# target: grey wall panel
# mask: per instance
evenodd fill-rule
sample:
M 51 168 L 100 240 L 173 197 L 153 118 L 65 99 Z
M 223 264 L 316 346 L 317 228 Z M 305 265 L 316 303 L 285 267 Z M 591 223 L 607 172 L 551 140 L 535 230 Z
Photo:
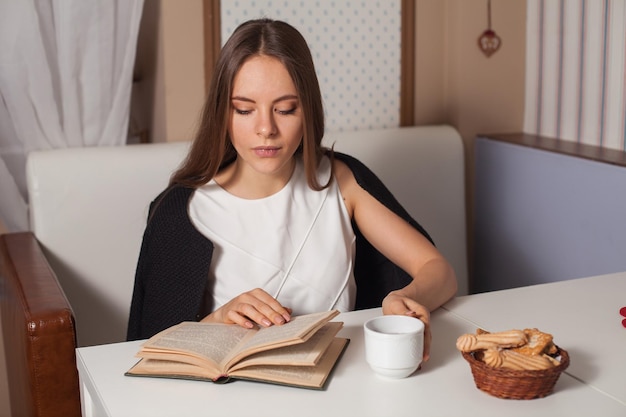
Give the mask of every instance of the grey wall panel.
M 618 166 L 478 137 L 475 148 L 475 200 L 473 293 L 569 279 L 626 270 L 626 168 Z

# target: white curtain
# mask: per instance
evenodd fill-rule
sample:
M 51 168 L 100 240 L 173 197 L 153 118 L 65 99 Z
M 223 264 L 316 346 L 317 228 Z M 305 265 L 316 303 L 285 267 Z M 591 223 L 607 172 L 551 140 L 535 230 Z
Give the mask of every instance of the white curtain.
M 144 0 L 0 0 L 0 218 L 9 231 L 28 230 L 28 220 L 25 169 L 26 157 L 31 150 L 71 147 L 124 145 L 127 139 L 131 89 L 137 37 Z
M 527 0 L 526 102 L 524 132 L 622 151 L 626 150 L 626 1 L 622 0 Z

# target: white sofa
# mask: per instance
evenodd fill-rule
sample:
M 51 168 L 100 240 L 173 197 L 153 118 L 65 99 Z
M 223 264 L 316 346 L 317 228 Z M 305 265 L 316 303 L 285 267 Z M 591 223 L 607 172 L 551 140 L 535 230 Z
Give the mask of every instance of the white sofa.
M 136 263 L 149 203 L 166 185 L 170 175 L 184 157 L 189 144 L 179 142 L 114 147 L 80 148 L 34 152 L 29 155 L 27 167 L 31 228 L 67 296 L 75 314 L 79 346 L 124 341 Z M 466 230 L 463 145 L 459 134 L 450 126 L 426 126 L 326 134 L 324 143 L 358 158 L 375 172 L 410 213 L 431 235 L 438 247 L 454 266 L 459 280 L 459 294 L 467 294 Z

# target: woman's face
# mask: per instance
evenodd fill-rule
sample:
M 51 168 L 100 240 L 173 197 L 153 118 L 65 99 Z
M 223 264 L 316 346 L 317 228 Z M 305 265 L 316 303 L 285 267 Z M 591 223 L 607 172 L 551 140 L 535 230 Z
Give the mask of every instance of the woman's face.
M 234 78 L 230 112 L 229 134 L 233 145 L 238 154 L 237 163 L 244 173 L 254 173 L 289 178 L 293 169 L 293 156 L 303 138 L 303 115 L 300 100 L 293 82 L 285 66 L 276 58 L 265 56 L 255 56 L 246 61 Z

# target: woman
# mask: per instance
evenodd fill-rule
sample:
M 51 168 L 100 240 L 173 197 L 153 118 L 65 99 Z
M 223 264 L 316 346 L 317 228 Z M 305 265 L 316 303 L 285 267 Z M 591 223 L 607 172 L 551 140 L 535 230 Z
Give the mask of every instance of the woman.
M 384 314 L 412 315 L 426 323 L 425 359 L 430 341 L 429 312 L 450 299 L 457 289 L 454 271 L 430 241 L 430 237 L 402 208 L 372 172 L 355 159 L 321 147 L 324 119 L 321 95 L 310 51 L 299 31 L 284 22 L 262 19 L 240 24 L 223 48 L 216 66 L 198 132 L 184 163 L 172 177 L 169 186 L 152 204 L 138 262 L 127 339 L 146 338 L 185 319 L 236 324 L 246 327 L 280 325 L 290 320 L 291 316 L 334 308 L 344 311 L 382 305 Z

